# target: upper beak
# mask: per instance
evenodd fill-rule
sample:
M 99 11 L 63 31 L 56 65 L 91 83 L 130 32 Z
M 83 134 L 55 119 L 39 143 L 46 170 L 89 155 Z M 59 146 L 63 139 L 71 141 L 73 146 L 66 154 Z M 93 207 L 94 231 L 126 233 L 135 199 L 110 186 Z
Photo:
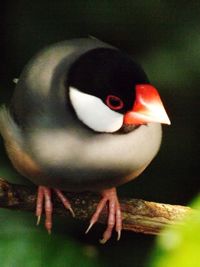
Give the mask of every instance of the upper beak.
M 171 123 L 165 110 L 163 104 L 157 91 L 152 85 L 148 84 L 139 84 L 141 85 L 136 85 L 136 97 L 132 110 L 128 111 L 124 116 L 124 124 L 143 124 L 151 122 L 154 122 L 166 124 L 170 125 Z

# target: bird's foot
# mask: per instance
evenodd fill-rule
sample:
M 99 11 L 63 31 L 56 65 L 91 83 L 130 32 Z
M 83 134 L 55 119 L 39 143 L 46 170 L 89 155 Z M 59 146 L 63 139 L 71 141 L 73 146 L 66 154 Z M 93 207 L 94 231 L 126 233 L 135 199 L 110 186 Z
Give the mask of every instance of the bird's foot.
M 102 198 L 97 206 L 96 211 L 93 215 L 90 221 L 90 224 L 86 231 L 87 234 L 92 227 L 98 220 L 99 216 L 107 202 L 108 202 L 108 216 L 107 227 L 104 233 L 103 232 L 103 237 L 100 241 L 100 243 L 105 244 L 110 238 L 111 237 L 114 226 L 118 236 L 117 239 L 118 240 L 120 239 L 122 227 L 122 218 L 120 206 L 118 199 L 116 189 L 114 188 L 110 188 L 112 189 L 103 190 L 102 193 Z
M 43 207 L 44 205 L 45 215 L 46 215 L 45 222 L 45 226 L 49 234 L 51 233 L 52 225 L 52 221 L 53 205 L 51 200 L 52 198 L 52 190 L 54 191 L 59 199 L 63 203 L 64 207 L 70 211 L 73 217 L 75 217 L 75 215 L 70 204 L 68 200 L 63 194 L 60 190 L 56 189 L 51 189 L 47 187 L 43 186 L 39 186 L 38 189 L 37 202 L 36 207 L 37 225 L 41 222 L 40 221 L 43 211 Z

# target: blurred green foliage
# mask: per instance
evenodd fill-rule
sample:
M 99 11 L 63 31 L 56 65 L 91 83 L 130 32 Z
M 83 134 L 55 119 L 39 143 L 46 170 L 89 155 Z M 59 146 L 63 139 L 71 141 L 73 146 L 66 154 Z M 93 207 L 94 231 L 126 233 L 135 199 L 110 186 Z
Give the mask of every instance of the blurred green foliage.
M 1 69 L 0 90 L 0 103 L 8 103 L 14 89 L 13 78 L 18 77 L 25 64 L 38 50 L 51 43 L 70 38 L 74 38 L 92 35 L 125 51 L 131 55 L 142 64 L 153 84 L 158 88 L 172 123 L 170 127 L 164 127 L 163 142 L 158 156 L 140 178 L 119 188 L 120 195 L 128 196 L 170 203 L 186 204 L 198 193 L 200 184 L 198 155 L 199 149 L 199 121 L 200 111 L 199 107 L 200 93 L 199 87 L 200 65 L 200 37 L 199 33 L 200 23 L 200 1 L 134 0 L 119 1 L 115 0 L 67 0 L 53 1 L 5 0 L 1 11 L 1 19 L 0 65 Z M 104 246 L 98 245 L 98 240 L 101 236 L 104 227 L 96 225 L 87 236 L 83 235 L 87 225 L 76 221 L 63 218 L 54 218 L 55 221 L 52 236 L 48 236 L 43 227 L 35 228 L 34 216 L 25 213 L 11 212 L 0 210 L 0 263 L 1 267 L 42 266 L 66 266 L 143 267 L 152 249 L 154 242 L 154 237 L 124 232 L 119 243 L 114 239 Z M 28 180 L 22 177 L 14 170 L 5 153 L 2 140 L 0 138 L 0 176 L 12 182 L 31 184 Z
M 1 267 L 19 267 L 23 266 L 30 267 L 47 267 L 45 266 L 54 267 L 71 267 L 75 266 L 80 267 L 84 266 L 85 267 L 100 266 L 97 260 L 97 252 L 94 246 L 84 245 L 79 242 L 76 242 L 72 239 L 61 234 L 49 235 L 43 231 L 31 226 L 33 219 L 22 212 L 17 212 L 5 211 L 0 213 L 0 255 Z
M 200 255 L 199 251 L 200 243 L 200 196 L 192 205 L 195 210 L 194 214 L 186 216 L 186 218 L 180 222 L 181 224 L 174 225 L 167 228 L 158 239 L 157 243 L 157 247 L 154 254 L 151 264 L 147 266 L 156 267 L 170 267 L 174 266 L 179 267 L 198 267 L 200 262 Z

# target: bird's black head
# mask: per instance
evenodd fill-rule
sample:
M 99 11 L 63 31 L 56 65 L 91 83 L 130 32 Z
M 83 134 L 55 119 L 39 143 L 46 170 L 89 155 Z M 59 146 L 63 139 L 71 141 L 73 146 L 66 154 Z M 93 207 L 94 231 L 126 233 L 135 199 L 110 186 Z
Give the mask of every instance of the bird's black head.
M 98 132 L 115 132 L 121 128 L 124 123 L 129 124 L 142 124 L 148 122 L 144 119 L 138 119 L 134 120 L 129 118 L 133 115 L 133 111 L 130 116 L 130 114 L 135 104 L 140 103 L 139 97 L 144 95 L 143 88 L 144 86 L 146 91 L 145 96 L 149 97 L 149 93 L 154 96 L 156 89 L 151 86 L 145 73 L 142 68 L 127 55 L 121 52 L 117 49 L 107 48 L 97 48 L 85 53 L 76 60 L 72 65 L 68 74 L 67 81 L 71 103 L 78 118 L 85 124 L 92 129 Z M 137 86 L 143 86 L 141 90 L 139 87 L 139 94 Z
M 68 81 L 70 86 L 76 88 L 85 93 L 95 96 L 99 98 L 107 105 L 112 109 L 112 107 L 120 113 L 124 113 L 132 108 L 135 97 L 135 89 L 134 89 L 137 84 L 145 84 L 149 83 L 148 79 L 145 73 L 142 68 L 127 55 L 123 53 L 116 49 L 104 48 L 98 48 L 90 51 L 81 56 L 73 65 L 70 70 L 69 75 Z

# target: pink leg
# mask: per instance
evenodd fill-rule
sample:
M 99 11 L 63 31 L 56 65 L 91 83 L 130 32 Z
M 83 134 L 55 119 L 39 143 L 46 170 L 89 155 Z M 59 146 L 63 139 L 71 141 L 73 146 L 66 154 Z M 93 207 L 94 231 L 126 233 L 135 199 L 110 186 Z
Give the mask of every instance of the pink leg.
M 39 186 L 38 188 L 38 192 L 36 208 L 36 215 L 38 219 L 37 220 L 37 226 L 40 222 L 41 217 L 43 210 L 43 205 L 45 205 L 45 213 L 46 217 L 45 222 L 45 226 L 49 234 L 51 233 L 52 223 L 52 212 L 53 208 L 51 200 L 51 190 L 48 188 L 43 186 Z
M 38 188 L 38 192 L 36 208 L 36 215 L 38 219 L 37 220 L 37 226 L 40 222 L 41 216 L 43 212 L 43 205 L 44 207 L 46 217 L 45 222 L 45 226 L 49 234 L 51 233 L 52 225 L 52 217 L 53 207 L 51 199 L 52 199 L 52 193 L 50 188 L 43 186 L 39 186 Z M 75 215 L 67 198 L 63 195 L 61 191 L 57 189 L 54 189 L 54 190 L 58 197 L 61 201 L 67 210 L 68 208 L 72 214 L 73 218 Z
M 90 221 L 90 225 L 86 231 L 87 234 L 91 228 L 98 220 L 99 216 L 107 202 L 109 202 L 108 208 L 109 208 L 107 227 L 103 235 L 103 238 L 99 241 L 103 244 L 107 242 L 110 238 L 111 237 L 114 226 L 118 236 L 117 240 L 119 240 L 121 235 L 122 225 L 122 218 L 120 206 L 115 188 L 111 188 L 111 189 L 104 190 L 102 193 L 102 198 L 97 206 L 96 211 L 92 217 Z

